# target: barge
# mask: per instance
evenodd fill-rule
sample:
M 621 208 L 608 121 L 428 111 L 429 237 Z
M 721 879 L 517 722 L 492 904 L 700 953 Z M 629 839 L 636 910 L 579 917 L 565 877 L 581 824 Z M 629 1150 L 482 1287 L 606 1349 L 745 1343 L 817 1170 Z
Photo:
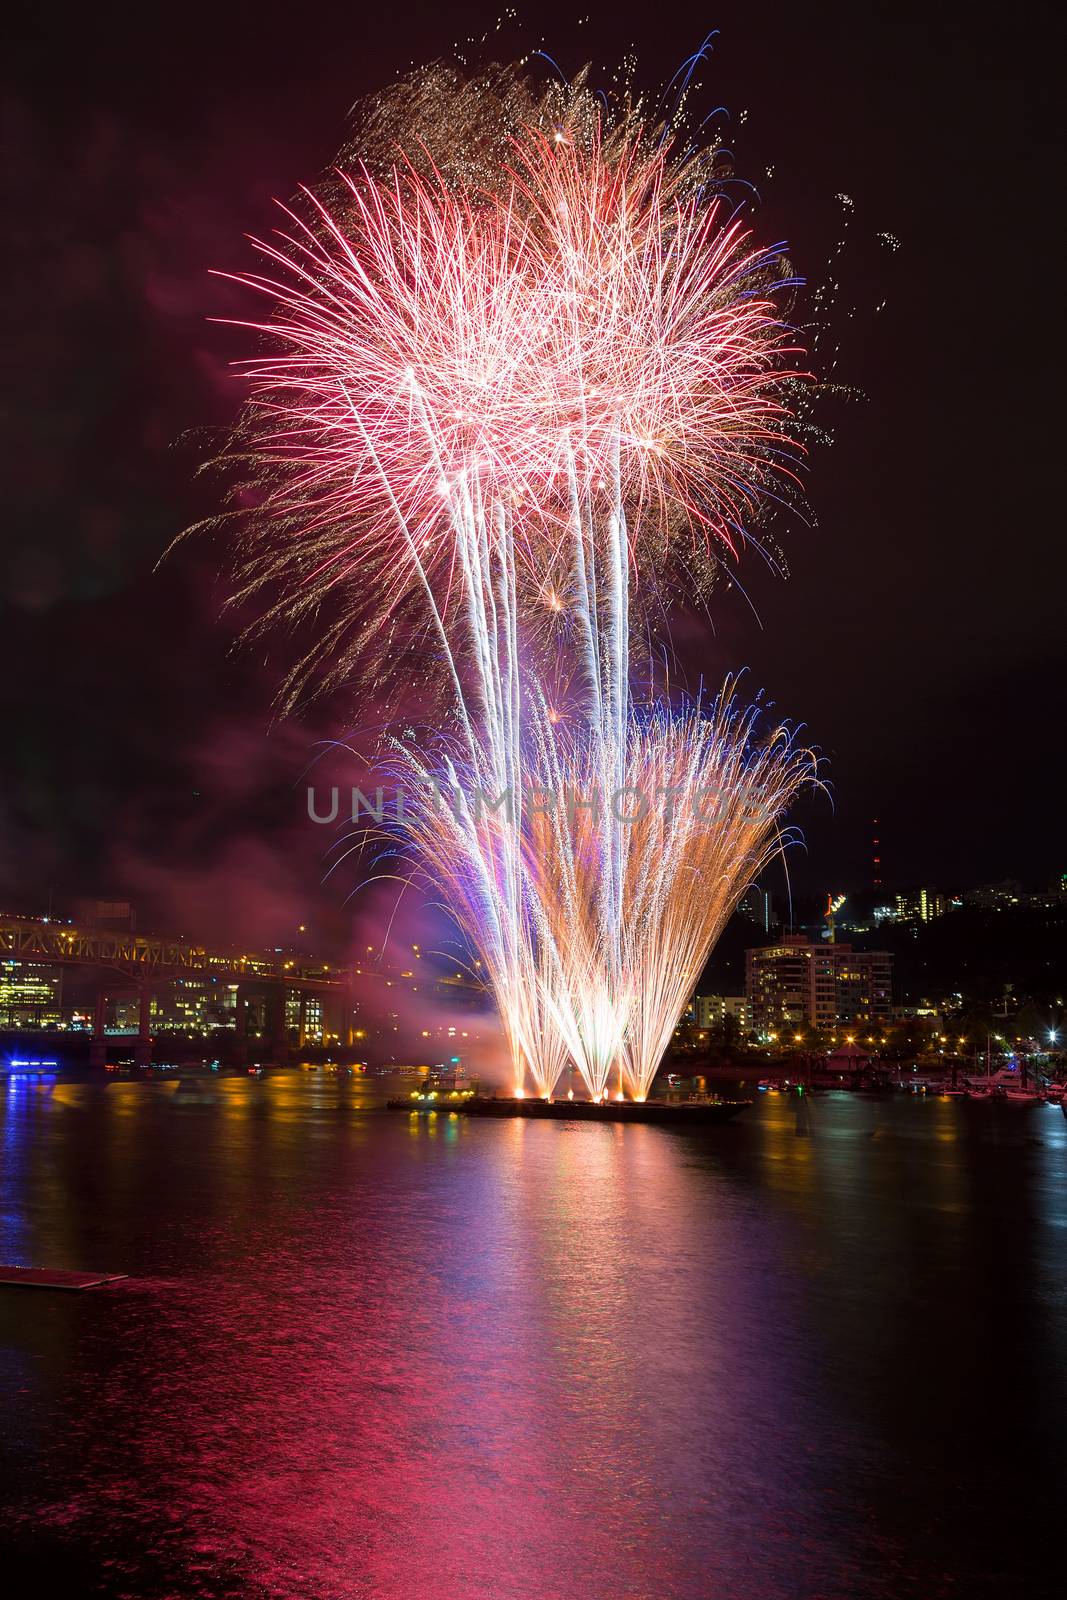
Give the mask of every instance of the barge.
M 659 1100 L 631 1101 L 546 1100 L 532 1097 L 498 1097 L 459 1092 L 443 1093 L 430 1091 L 388 1101 L 389 1108 L 425 1113 L 438 1112 L 497 1118 L 511 1117 L 572 1122 L 647 1123 L 678 1128 L 686 1128 L 727 1122 L 752 1105 L 752 1100 L 724 1100 L 708 1097 L 674 1101 Z

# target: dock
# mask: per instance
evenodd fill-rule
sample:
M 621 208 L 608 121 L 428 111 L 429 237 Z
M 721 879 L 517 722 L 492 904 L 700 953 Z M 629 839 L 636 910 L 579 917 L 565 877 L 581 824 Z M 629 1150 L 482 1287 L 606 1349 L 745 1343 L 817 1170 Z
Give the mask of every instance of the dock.
M 80 1291 L 105 1285 L 125 1279 L 128 1274 L 61 1270 L 0 1264 L 0 1286 Z

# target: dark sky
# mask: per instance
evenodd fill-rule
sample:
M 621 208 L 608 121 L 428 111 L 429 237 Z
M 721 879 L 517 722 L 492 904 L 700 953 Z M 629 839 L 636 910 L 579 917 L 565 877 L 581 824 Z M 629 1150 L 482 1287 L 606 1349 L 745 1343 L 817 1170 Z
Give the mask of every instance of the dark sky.
M 720 28 L 704 98 L 729 107 L 737 170 L 760 185 L 759 233 L 789 240 L 796 267 L 817 283 L 840 230 L 839 192 L 855 201 L 838 278 L 839 377 L 863 397 L 823 403 L 834 444 L 814 454 L 808 489 L 818 526 L 780 525 L 792 575 L 784 583 L 752 559 L 743 574 L 761 626 L 736 593 L 714 605 L 715 632 L 698 659 L 708 679 L 743 664 L 828 755 L 836 805 L 805 810 L 810 852 L 792 863 L 802 889 L 862 886 L 869 818 L 878 815 L 888 882 L 967 884 L 1013 875 L 1038 885 L 1067 867 L 1062 814 L 1065 552 L 1059 511 L 1061 364 L 1053 344 L 1062 301 L 1053 100 L 1064 50 L 1051 7 L 819 6 L 595 8 L 581 27 L 563 7 L 537 5 L 536 28 L 564 70 L 612 64 L 636 44 L 643 83 L 660 84 L 710 27 Z M 232 652 L 233 621 L 220 617 L 219 551 L 202 541 L 155 568 L 170 539 L 218 505 L 219 485 L 196 472 L 232 417 L 240 390 L 226 363 L 245 352 L 235 331 L 207 323 L 234 305 L 207 268 L 248 265 L 242 234 L 270 227 L 270 200 L 319 175 L 341 142 L 351 101 L 493 23 L 492 7 L 220 4 L 16 8 L 5 56 L 5 313 L 17 378 L 7 403 L 2 682 L 5 780 L 0 806 L 0 901 L 12 908 L 71 903 L 78 893 L 133 894 L 153 916 L 221 932 L 278 928 L 340 902 L 343 879 L 320 889 L 322 841 L 302 818 L 301 770 L 316 739 L 343 731 L 338 709 L 272 728 L 270 707 L 282 662 Z M 537 32 L 510 32 L 496 54 L 511 57 Z

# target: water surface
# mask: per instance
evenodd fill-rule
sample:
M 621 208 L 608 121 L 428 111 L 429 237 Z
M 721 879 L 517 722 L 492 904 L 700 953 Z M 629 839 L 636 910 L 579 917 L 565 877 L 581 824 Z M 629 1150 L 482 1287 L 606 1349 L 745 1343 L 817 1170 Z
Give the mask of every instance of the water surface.
M 566 1600 L 632 1597 L 762 1600 L 1053 1594 L 1066 1481 L 1058 1474 L 1067 1410 L 1067 1122 L 1058 1110 L 832 1096 L 766 1099 L 734 1125 L 687 1135 L 654 1128 L 416 1118 L 384 1110 L 386 1083 L 313 1074 L 211 1084 L 9 1085 L 0 1092 L 0 1257 L 7 1262 L 128 1272 L 128 1284 L 74 1295 L 0 1288 L 1 1481 L 6 1568 L 27 1588 L 60 1581 L 68 1594 L 247 1600 Z

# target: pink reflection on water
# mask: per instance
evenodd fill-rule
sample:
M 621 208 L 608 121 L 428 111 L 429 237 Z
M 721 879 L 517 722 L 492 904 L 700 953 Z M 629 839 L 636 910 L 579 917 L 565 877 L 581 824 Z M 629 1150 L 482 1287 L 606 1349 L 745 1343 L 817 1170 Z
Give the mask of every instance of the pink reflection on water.
M 627 1596 L 789 1597 L 812 1515 L 827 1516 L 788 1381 L 768 1407 L 765 1379 L 750 1358 L 767 1334 L 766 1285 L 739 1249 L 748 1201 L 690 1140 L 654 1128 L 472 1122 L 452 1116 L 339 1115 L 366 1091 L 282 1082 L 225 1087 L 217 1105 L 182 1113 L 143 1106 L 130 1124 L 128 1094 L 102 1148 L 128 1202 L 140 1192 L 156 1208 L 149 1252 L 169 1282 L 131 1287 L 80 1337 L 106 1341 L 82 1388 L 64 1397 L 86 1468 L 71 1498 L 52 1504 L 51 1519 L 112 1543 L 118 1592 L 146 1593 L 138 1574 L 147 1555 L 182 1575 L 158 1593 L 319 1600 Z M 851 1594 L 843 1534 L 841 1561 L 817 1561 L 821 1595 Z M 153 1144 L 151 1115 L 172 1118 Z M 792 1338 L 782 1315 L 774 1337 Z M 753 1538 L 754 1506 L 765 1527 Z

